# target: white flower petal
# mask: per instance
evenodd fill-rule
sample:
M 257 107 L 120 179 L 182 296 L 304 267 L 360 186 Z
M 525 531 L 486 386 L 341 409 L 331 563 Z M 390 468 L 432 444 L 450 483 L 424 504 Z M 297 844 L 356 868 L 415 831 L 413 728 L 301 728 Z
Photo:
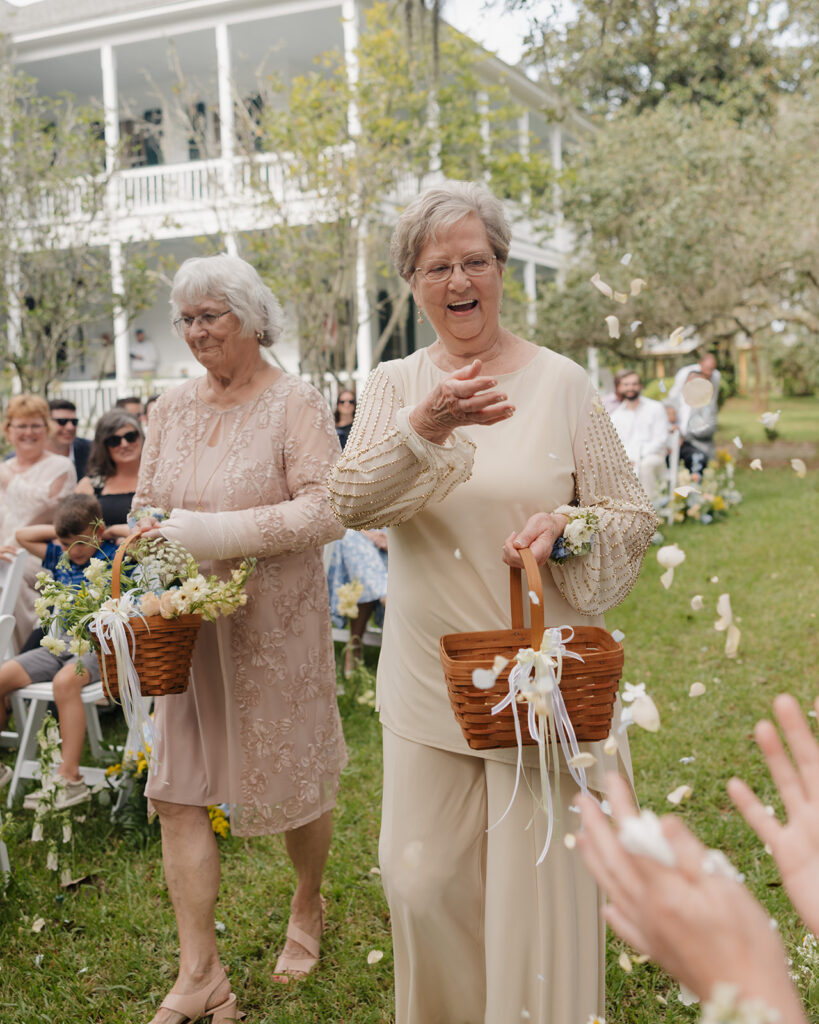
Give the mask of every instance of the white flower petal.
M 685 328 L 681 326 L 674 329 L 669 336 L 669 341 L 672 346 L 678 346 L 682 341 Z
M 457 560 L 461 560 L 463 556 L 459 548 L 454 549 L 454 556 Z
M 807 471 L 806 463 L 801 459 L 797 458 L 792 458 L 790 462 L 791 467 L 799 478 L 805 478 Z
M 724 877 L 741 883 L 744 881 L 744 877 L 733 865 L 723 851 L 716 849 L 708 849 L 703 856 L 701 867 L 702 872 L 707 875 L 714 875 Z
M 616 339 L 620 337 L 620 326 L 618 318 L 612 314 L 605 317 L 605 322 L 607 326 L 609 338 Z
M 629 955 L 624 951 L 620 953 L 618 960 L 618 964 L 625 973 L 632 973 L 633 967 Z
M 714 629 L 720 632 L 725 631 L 733 619 L 733 614 L 730 600 L 730 596 L 727 592 L 719 595 L 716 607 L 717 612 L 720 617 L 714 624 Z
M 379 867 L 375 866 L 370 869 L 369 873 L 370 875 L 379 876 L 381 875 L 381 871 Z
M 738 435 L 731 439 L 736 448 L 741 450 L 743 448 L 743 444 L 740 437 Z
M 35 933 L 39 933 L 45 925 L 45 920 L 41 917 L 36 917 L 32 923 L 31 931 Z
M 615 290 L 613 293 L 613 300 L 621 304 L 625 304 L 628 300 L 629 296 L 625 293 L 619 292 Z
M 693 698 L 706 694 L 706 688 L 702 682 L 696 681 L 690 685 L 688 695 Z
M 496 673 L 491 669 L 476 668 L 472 674 L 472 682 L 475 687 L 482 690 L 487 690 L 493 687 L 496 681 Z
M 630 325 L 630 329 L 633 333 L 636 329 L 642 325 L 642 320 L 633 320 Z
M 719 582 L 719 577 L 715 575 L 710 578 L 709 582 L 713 584 L 715 584 Z
M 700 1002 L 699 997 L 682 983 L 680 983 L 680 990 L 678 994 L 678 1000 L 685 1006 L 690 1006 Z
M 774 412 L 766 411 L 759 418 L 759 422 L 761 422 L 766 429 L 773 430 L 776 426 L 781 414 L 781 409 Z
M 625 634 L 619 629 L 615 629 L 611 634 L 612 638 L 615 642 L 620 643 L 625 638 Z
M 702 493 L 695 485 L 683 484 L 674 488 L 674 494 L 679 496 L 685 498 L 692 494 L 697 494 Z
M 737 656 L 741 635 L 740 629 L 732 622 L 728 627 L 726 636 L 725 655 L 729 658 L 733 658 Z
M 595 271 L 595 274 L 591 277 L 590 282 L 605 296 L 609 298 L 613 298 L 613 289 L 605 282 L 601 279 L 599 273 Z
M 572 756 L 568 761 L 569 765 L 576 768 L 589 768 L 597 763 L 597 758 L 589 752 L 580 752 Z
M 632 854 L 649 857 L 666 866 L 671 867 L 675 866 L 675 853 L 663 833 L 660 820 L 651 810 L 644 810 L 638 815 L 628 816 L 623 820 L 619 830 L 619 839 L 624 848 Z
M 674 576 L 674 568 L 669 568 L 666 572 L 661 575 L 660 580 L 661 584 L 665 589 L 669 589 L 672 584 Z
M 679 759 L 679 763 L 686 765 L 695 762 L 695 756 L 686 756 Z
M 509 660 L 500 655 L 496 655 L 493 664 L 492 669 L 494 673 L 498 674 L 509 664 Z
M 697 594 L 692 597 L 690 602 L 690 606 L 693 611 L 697 611 L 701 610 L 704 606 L 704 600 L 702 595 Z
M 685 559 L 685 553 L 676 542 L 670 545 L 666 545 L 658 549 L 656 557 L 659 564 L 664 568 L 674 568 L 681 564 Z
M 605 754 L 609 756 L 613 756 L 617 754 L 618 748 L 616 739 L 611 733 L 605 741 L 603 749 Z
M 632 259 L 632 254 L 629 252 L 627 252 L 621 257 L 620 262 L 622 266 L 627 266 L 631 263 Z
M 564 846 L 568 849 L 574 849 L 576 845 L 576 836 L 572 833 L 566 833 L 563 839 Z
M 755 458 L 750 462 L 749 467 L 750 469 L 756 471 L 762 471 L 763 469 L 762 463 L 759 458 Z
M 650 696 L 646 695 L 639 698 L 632 703 L 632 715 L 634 723 L 649 732 L 657 732 L 660 727 L 660 719 L 658 710 L 653 700 Z
M 528 595 L 530 600 L 533 605 L 539 605 L 540 601 L 537 595 L 533 590 L 529 590 Z
M 637 296 L 647 286 L 647 282 L 641 278 L 634 278 L 630 283 L 630 294 L 633 296 Z
M 686 799 L 691 796 L 693 791 L 689 785 L 680 785 L 667 795 L 667 801 L 673 805 L 678 806 Z
M 383 951 L 374 949 L 369 952 L 367 956 L 367 961 L 368 965 L 373 965 L 377 963 L 382 959 L 384 955 Z

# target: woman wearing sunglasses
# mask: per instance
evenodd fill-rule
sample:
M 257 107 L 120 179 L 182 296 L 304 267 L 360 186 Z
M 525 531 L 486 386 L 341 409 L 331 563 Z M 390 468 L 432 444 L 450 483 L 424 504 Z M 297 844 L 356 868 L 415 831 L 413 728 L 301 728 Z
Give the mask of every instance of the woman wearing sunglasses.
M 128 529 L 110 529 L 125 526 L 136 486 L 143 444 L 143 433 L 139 422 L 124 410 L 116 408 L 104 413 L 97 424 L 88 463 L 88 474 L 77 484 L 76 493 L 95 494 L 100 504 L 108 536 L 125 536 Z

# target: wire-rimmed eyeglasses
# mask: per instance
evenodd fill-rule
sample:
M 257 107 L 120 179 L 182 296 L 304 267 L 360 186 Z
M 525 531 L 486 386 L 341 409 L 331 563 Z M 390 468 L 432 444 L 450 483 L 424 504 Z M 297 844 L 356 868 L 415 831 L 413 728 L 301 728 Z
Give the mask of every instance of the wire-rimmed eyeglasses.
M 187 333 L 196 325 L 206 329 L 210 329 L 223 317 L 233 311 L 229 309 L 219 313 L 215 313 L 207 312 L 194 317 L 186 316 L 181 316 L 173 321 L 173 326 L 181 336 Z
M 460 266 L 464 274 L 470 278 L 481 276 L 490 270 L 497 257 L 489 252 L 478 252 L 464 256 L 462 260 L 449 263 L 442 261 L 433 261 L 423 266 L 416 267 L 415 272 L 421 273 L 428 282 L 435 283 L 442 283 L 449 280 L 456 266 Z

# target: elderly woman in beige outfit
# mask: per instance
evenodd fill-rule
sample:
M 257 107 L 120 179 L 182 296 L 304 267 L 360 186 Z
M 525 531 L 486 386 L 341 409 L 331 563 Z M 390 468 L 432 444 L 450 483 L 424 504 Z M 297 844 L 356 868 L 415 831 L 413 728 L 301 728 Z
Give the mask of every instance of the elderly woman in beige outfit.
M 206 1016 L 214 1024 L 237 1020 L 241 1016 L 215 942 L 215 907 L 220 877 L 219 855 L 207 812 L 208 805 L 229 803 L 232 832 L 248 836 L 282 832 L 297 875 L 286 944 L 273 971 L 274 981 L 286 983 L 305 976 L 316 963 L 325 918 L 320 886 L 331 837 L 331 818 L 346 753 L 337 706 L 335 664 L 321 546 L 343 534 L 329 509 L 326 478 L 340 450 L 327 403 L 313 387 L 267 363 L 261 351 L 279 336 L 282 318 L 278 303 L 251 266 L 237 257 L 222 255 L 185 261 L 174 279 L 171 295 L 177 328 L 206 373 L 162 395 L 152 413 L 134 501 L 137 506 L 158 506 L 172 513 L 154 532 L 183 544 L 210 571 L 226 577 L 244 556 L 259 559 L 248 584 L 248 603 L 233 615 L 202 626 L 194 653 L 191 684 L 186 693 L 156 698 L 156 738 L 146 793 L 158 812 L 162 828 L 163 860 L 180 936 L 180 973 L 151 1024 L 183 1024 Z
M 403 212 L 393 237 L 392 258 L 438 335 L 432 346 L 376 368 L 367 382 L 348 443 L 330 478 L 331 502 L 342 523 L 351 528 L 389 527 L 389 589 L 377 695 L 383 729 L 384 769 L 381 871 L 391 913 L 395 955 L 397 1024 L 505 1024 L 522 1019 L 551 1024 L 576 1024 L 603 1010 L 604 935 L 596 886 L 577 856 L 556 835 L 543 864 L 535 867 L 545 831 L 533 751 L 526 750 L 527 777 L 503 823 L 487 831 L 502 816 L 514 789 L 516 751 L 469 749 L 450 708 L 438 654 L 441 634 L 509 627 L 509 566 L 521 566 L 518 548 L 529 546 L 541 568 L 547 625 L 602 625 L 602 613 L 623 599 L 635 581 L 654 528 L 654 515 L 604 409 L 581 367 L 564 357 L 530 343 L 501 327 L 499 316 L 510 232 L 500 203 L 481 185 L 453 182 L 426 191 Z M 547 563 L 554 544 L 577 507 L 595 509 L 601 526 L 591 552 L 558 565 Z M 590 787 L 602 792 L 604 768 L 629 770 L 627 745 L 621 736 L 619 755 L 607 756 L 599 744 L 582 745 L 599 759 L 588 775 Z M 560 820 L 565 832 L 576 822 L 570 809 L 578 790 L 567 773 L 561 780 Z

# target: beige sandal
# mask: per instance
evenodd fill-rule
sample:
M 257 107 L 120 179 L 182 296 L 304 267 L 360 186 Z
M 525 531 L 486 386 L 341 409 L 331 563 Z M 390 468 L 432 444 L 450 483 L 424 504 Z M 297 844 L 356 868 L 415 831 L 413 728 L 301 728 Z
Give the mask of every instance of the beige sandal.
M 183 1024 L 189 1024 L 204 1019 L 210 1021 L 210 1024 L 231 1024 L 244 1018 L 245 1014 L 236 1008 L 236 995 L 231 992 L 225 1001 L 215 1006 L 209 1006 L 209 999 L 226 978 L 226 973 L 215 982 L 211 979 L 206 986 L 194 993 L 184 994 L 169 993 L 159 1007 L 184 1015 Z
M 292 980 L 297 981 L 304 980 L 318 961 L 320 954 L 320 939 L 325 929 L 325 918 L 326 900 L 321 896 L 321 930 L 318 938 L 310 935 L 289 921 L 285 937 L 295 942 L 305 950 L 310 956 L 304 957 L 285 956 L 284 952 L 278 957 L 273 974 L 273 981 L 279 984 L 287 984 Z

